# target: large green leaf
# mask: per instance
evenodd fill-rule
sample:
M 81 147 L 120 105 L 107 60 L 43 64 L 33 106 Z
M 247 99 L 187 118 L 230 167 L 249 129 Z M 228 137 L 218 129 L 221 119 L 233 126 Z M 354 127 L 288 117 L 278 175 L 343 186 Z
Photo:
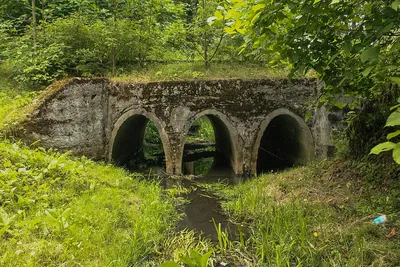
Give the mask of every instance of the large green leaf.
M 387 135 L 387 140 L 389 140 L 400 135 L 400 130 L 397 130 L 397 131 L 390 133 Z
M 396 145 L 393 150 L 393 158 L 397 164 L 400 164 L 400 143 L 396 144 Z
M 392 150 L 396 145 L 395 143 L 391 142 L 386 142 L 379 144 L 373 148 L 371 150 L 370 154 L 375 154 L 377 155 L 383 152 Z
M 391 6 L 394 10 L 397 10 L 400 5 L 400 0 L 397 0 L 393 2 Z
M 396 126 L 400 125 L 400 111 L 398 110 L 394 111 L 394 112 L 390 114 L 388 118 L 385 126 Z
M 362 62 L 364 63 L 368 61 L 369 60 L 373 60 L 377 59 L 380 51 L 380 48 L 378 47 L 373 47 L 368 49 L 367 49 L 361 53 L 360 57 Z

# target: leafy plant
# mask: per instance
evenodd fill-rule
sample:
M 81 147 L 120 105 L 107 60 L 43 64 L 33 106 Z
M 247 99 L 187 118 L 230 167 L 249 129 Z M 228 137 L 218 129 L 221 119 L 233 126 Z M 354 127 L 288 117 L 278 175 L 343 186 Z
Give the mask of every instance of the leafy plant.
M 394 139 L 400 135 L 400 130 L 396 130 L 396 131 L 389 133 L 386 138 L 388 141 L 377 145 L 373 148 L 371 150 L 370 154 L 375 154 L 377 155 L 383 152 L 390 151 L 392 151 L 392 155 L 395 162 L 399 164 L 400 164 L 400 142 L 395 142 L 389 141 Z M 395 127 L 400 125 L 400 98 L 396 101 L 399 103 L 390 109 L 394 111 L 389 115 L 389 116 L 385 125 L 385 127 Z
M 180 257 L 181 262 L 185 264 L 189 267 L 209 267 L 209 260 L 212 255 L 215 251 L 211 250 L 209 251 L 203 255 L 202 255 L 195 251 L 190 251 L 189 255 L 185 255 Z M 182 266 L 173 261 L 168 261 L 158 266 L 161 267 L 178 267 Z
M 39 86 L 44 84 L 48 84 L 65 75 L 65 69 L 66 69 L 64 52 L 65 46 L 62 44 L 56 44 L 42 45 L 32 44 L 28 38 L 28 36 L 23 36 L 18 39 L 14 40 L 14 45 L 8 48 L 4 54 L 6 54 L 9 62 L 14 68 L 14 77 L 16 81 L 29 86 Z

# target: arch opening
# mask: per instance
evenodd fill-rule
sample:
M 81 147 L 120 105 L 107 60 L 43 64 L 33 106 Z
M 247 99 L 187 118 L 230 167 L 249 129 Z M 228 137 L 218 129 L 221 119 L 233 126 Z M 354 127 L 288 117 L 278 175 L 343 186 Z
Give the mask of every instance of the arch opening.
M 115 136 L 111 153 L 111 160 L 115 165 L 127 168 L 128 170 L 142 172 L 147 172 L 151 169 L 165 169 L 165 155 L 162 142 L 157 128 L 153 122 L 145 116 L 140 114 L 136 114 L 129 117 L 121 124 Z
M 305 124 L 301 125 L 296 118 L 288 114 L 282 114 L 276 116 L 270 121 L 263 134 L 258 151 L 257 162 L 257 174 L 273 171 L 277 171 L 282 170 L 307 163 L 311 157 L 313 148 L 313 144 L 310 138 L 311 135 L 308 128 Z
M 182 163 L 184 174 L 208 176 L 214 173 L 218 173 L 226 175 L 231 175 L 232 171 L 232 166 L 234 159 L 232 141 L 230 133 L 228 128 L 222 120 L 217 115 L 204 115 L 195 121 L 190 128 L 185 141 Z

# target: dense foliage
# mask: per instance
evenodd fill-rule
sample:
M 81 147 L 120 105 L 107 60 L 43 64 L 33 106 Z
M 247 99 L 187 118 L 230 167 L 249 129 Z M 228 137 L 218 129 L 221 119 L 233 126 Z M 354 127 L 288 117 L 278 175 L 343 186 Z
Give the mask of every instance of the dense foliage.
M 95 75 L 120 74 L 135 65 L 145 66 L 149 61 L 194 60 L 202 60 L 207 64 L 214 59 L 237 59 L 235 45 L 240 37 L 226 38 L 223 28 L 223 23 L 209 24 L 207 20 L 222 1 L 215 0 L 189 1 L 155 0 L 147 1 L 127 0 L 129 1 L 111 0 L 96 1 L 92 0 L 78 1 L 72 0 L 42 1 L 34 0 L 31 6 L 29 1 L 8 1 L 0 5 L 0 62 L 13 71 L 12 75 L 17 81 L 30 85 L 39 85 L 48 83 L 68 75 L 89 76 Z
M 246 45 L 251 45 L 256 54 L 278 54 L 280 59 L 287 60 L 293 67 L 293 72 L 313 69 L 325 83 L 323 91 L 329 92 L 329 98 L 335 98 L 339 102 L 346 96 L 357 97 L 367 97 L 378 95 L 384 90 L 390 87 L 390 82 L 396 80 L 400 77 L 400 38 L 399 34 L 400 24 L 399 1 L 388 0 L 372 1 L 357 0 L 345 1 L 333 0 L 325 1 L 315 0 L 298 3 L 290 0 L 278 1 L 266 0 L 262 1 L 236 1 L 233 7 L 226 12 L 225 18 L 234 20 L 226 30 L 228 32 L 238 32 L 244 34 L 247 40 Z M 337 104 L 342 106 L 347 103 Z
M 288 0 L 279 1 L 271 0 L 258 0 L 238 1 L 234 0 L 232 6 L 228 6 L 215 16 L 230 21 L 229 26 L 225 29 L 229 33 L 239 33 L 243 35 L 246 41 L 244 47 L 251 47 L 255 56 L 263 56 L 268 55 L 272 58 L 271 65 L 283 60 L 292 67 L 292 74 L 299 72 L 306 72 L 312 69 L 324 83 L 319 99 L 320 105 L 326 104 L 343 108 L 357 109 L 362 111 L 367 100 L 379 100 L 384 95 L 390 94 L 400 81 L 400 1 L 396 0 L 310 0 L 299 2 Z M 366 119 L 370 121 L 375 120 L 374 114 L 369 114 Z M 360 136 L 361 132 L 354 133 Z

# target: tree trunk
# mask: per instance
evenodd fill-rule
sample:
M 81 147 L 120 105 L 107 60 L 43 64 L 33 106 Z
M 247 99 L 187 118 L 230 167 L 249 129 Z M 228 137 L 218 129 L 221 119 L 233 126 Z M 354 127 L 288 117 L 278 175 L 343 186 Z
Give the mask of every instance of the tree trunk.
M 208 47 L 207 38 L 206 25 L 205 10 L 205 0 L 202 0 L 203 8 L 203 19 L 204 25 L 203 23 L 204 39 L 203 47 L 204 53 L 204 58 L 205 64 L 207 67 L 209 63 L 208 60 Z
M 112 69 L 112 76 L 116 76 L 116 64 L 117 66 L 116 57 L 115 39 L 114 37 L 113 40 L 112 49 L 111 53 Z M 114 0 L 114 10 L 113 8 L 114 24 L 113 26 L 114 30 L 114 35 L 116 31 L 117 18 L 116 14 L 117 4 L 118 6 L 117 0 Z
M 35 0 L 32 0 L 32 21 L 33 37 L 33 43 L 36 44 L 37 38 L 37 30 L 36 13 L 36 5 Z
M 44 42 L 45 44 L 47 39 L 46 36 L 46 14 L 45 10 L 46 0 L 42 0 L 41 2 L 42 6 L 42 22 L 44 25 L 45 26 L 41 29 L 43 29 L 43 34 Z

